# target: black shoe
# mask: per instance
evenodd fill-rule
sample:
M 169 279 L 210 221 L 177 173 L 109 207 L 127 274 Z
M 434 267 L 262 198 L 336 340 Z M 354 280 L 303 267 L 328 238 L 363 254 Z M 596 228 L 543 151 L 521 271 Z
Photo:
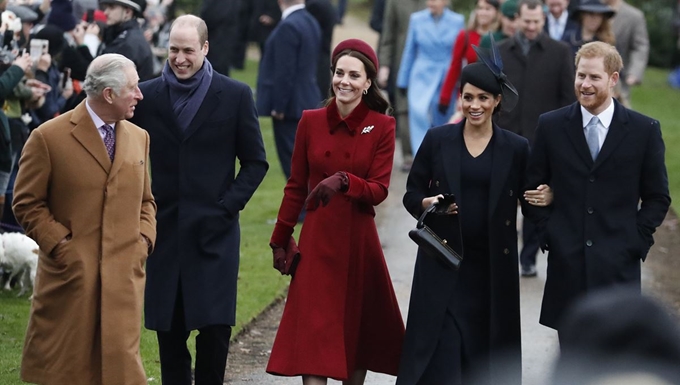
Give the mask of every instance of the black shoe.
M 530 265 L 528 266 L 522 266 L 521 271 L 521 276 L 524 277 L 536 277 L 537 275 L 537 271 L 535 265 Z

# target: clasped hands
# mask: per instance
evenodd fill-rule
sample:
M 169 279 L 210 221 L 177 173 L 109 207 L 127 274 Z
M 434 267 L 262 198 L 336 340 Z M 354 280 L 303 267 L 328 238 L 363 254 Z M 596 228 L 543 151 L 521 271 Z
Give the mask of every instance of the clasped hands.
M 316 209 L 320 203 L 325 207 L 329 203 L 331 198 L 339 191 L 348 191 L 349 179 L 345 172 L 339 171 L 323 180 L 311 191 L 306 200 L 305 206 L 309 206 L 311 204 L 312 209 Z

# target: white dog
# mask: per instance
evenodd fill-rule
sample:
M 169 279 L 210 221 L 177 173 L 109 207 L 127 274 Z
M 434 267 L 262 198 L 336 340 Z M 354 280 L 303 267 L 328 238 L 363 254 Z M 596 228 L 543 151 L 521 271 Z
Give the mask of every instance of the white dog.
M 10 283 L 15 277 L 19 278 L 20 291 L 19 296 L 22 296 L 30 288 L 32 289 L 34 285 L 38 260 L 38 255 L 39 247 L 35 241 L 23 234 L 19 233 L 4 233 L 0 235 L 0 265 L 4 271 L 10 271 L 10 276 L 5 285 L 5 290 L 11 290 Z

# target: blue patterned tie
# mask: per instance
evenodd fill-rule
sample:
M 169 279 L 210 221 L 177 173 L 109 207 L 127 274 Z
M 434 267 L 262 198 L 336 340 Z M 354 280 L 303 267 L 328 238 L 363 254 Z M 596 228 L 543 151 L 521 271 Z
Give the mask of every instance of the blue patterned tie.
M 599 140 L 597 132 L 598 126 L 600 122 L 598 116 L 593 116 L 585 128 L 585 135 L 592 158 L 594 160 L 596 159 L 600 151 Z
M 103 139 L 106 148 L 110 159 L 113 162 L 115 150 L 115 135 L 113 127 L 105 123 L 101 128 L 105 131 L 105 135 Z

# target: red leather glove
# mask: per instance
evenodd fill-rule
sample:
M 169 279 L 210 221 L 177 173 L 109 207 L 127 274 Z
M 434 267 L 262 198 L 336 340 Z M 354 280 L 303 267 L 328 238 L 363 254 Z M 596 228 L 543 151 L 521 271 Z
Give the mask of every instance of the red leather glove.
M 270 243 L 270 247 L 272 248 L 273 256 L 273 267 L 277 270 L 283 275 L 285 271 L 285 266 L 286 250 L 282 247 L 280 247 L 273 243 Z
M 339 171 L 321 181 L 310 193 L 306 201 L 306 205 L 311 202 L 313 208 L 317 208 L 320 201 L 324 207 L 329 203 L 331 198 L 339 191 L 347 191 L 349 182 L 349 179 L 346 173 Z
M 273 267 L 283 275 L 289 275 L 294 276 L 296 269 L 301 257 L 299 249 L 292 235 L 288 240 L 286 248 L 281 247 L 274 243 L 270 243 L 273 253 Z

